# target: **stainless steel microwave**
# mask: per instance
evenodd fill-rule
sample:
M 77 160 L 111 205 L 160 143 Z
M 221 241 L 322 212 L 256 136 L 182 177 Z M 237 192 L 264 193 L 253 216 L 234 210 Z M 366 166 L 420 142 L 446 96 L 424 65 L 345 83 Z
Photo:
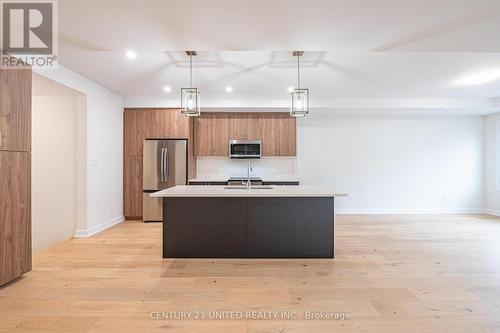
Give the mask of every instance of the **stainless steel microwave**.
M 262 153 L 262 144 L 261 140 L 229 140 L 229 154 L 230 158 L 241 159 L 257 159 L 261 157 Z

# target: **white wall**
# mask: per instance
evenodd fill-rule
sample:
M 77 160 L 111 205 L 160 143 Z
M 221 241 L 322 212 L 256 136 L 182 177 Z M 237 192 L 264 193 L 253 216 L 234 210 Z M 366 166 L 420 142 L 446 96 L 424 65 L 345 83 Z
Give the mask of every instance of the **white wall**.
M 338 198 L 336 205 L 339 211 L 350 212 L 427 212 L 480 211 L 483 207 L 483 147 L 484 121 L 483 117 L 407 117 L 331 116 L 314 114 L 308 117 L 299 119 L 297 136 L 298 140 L 298 174 L 302 183 L 327 186 L 337 193 L 348 193 L 350 198 Z
M 485 207 L 488 212 L 500 216 L 500 136 L 500 113 L 486 117 L 485 125 L 485 177 L 484 181 L 485 195 Z
M 84 154 L 85 165 L 77 166 L 85 168 L 86 179 L 84 184 L 86 188 L 78 190 L 84 193 L 86 210 L 80 215 L 84 215 L 84 219 L 76 231 L 76 236 L 88 236 L 123 220 L 123 120 L 123 98 L 112 92 L 61 65 L 57 69 L 35 70 L 40 74 L 59 83 L 85 94 L 86 115 L 84 119 L 79 120 L 79 124 L 84 121 L 86 130 L 84 134 L 86 147 Z
M 76 228 L 76 121 L 77 105 L 76 96 L 33 96 L 32 125 L 32 212 L 33 250 L 39 251 L 67 240 L 73 236 Z

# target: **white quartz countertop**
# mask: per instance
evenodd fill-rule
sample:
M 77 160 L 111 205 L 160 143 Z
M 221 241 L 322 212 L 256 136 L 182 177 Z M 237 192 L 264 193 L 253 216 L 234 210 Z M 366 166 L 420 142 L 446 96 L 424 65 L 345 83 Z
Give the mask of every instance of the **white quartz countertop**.
M 225 186 L 189 186 L 181 185 L 150 194 L 153 197 L 333 197 L 338 196 L 334 192 L 323 187 L 302 185 L 296 186 L 275 186 L 271 189 L 225 189 Z
M 230 177 L 198 177 L 200 178 L 189 179 L 189 182 L 227 182 Z M 295 178 L 283 177 L 265 177 L 261 178 L 263 182 L 299 182 L 299 180 Z M 246 179 L 245 175 L 241 177 Z

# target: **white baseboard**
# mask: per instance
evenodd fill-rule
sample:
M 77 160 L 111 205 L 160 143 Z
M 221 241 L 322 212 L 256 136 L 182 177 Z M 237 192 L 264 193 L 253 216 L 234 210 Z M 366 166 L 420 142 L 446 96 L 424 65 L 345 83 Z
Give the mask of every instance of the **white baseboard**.
M 399 210 L 401 209 L 393 210 L 387 209 L 374 210 L 352 209 L 337 209 L 335 214 L 342 215 L 386 215 L 399 214 L 403 215 L 408 214 L 408 215 L 419 214 L 472 214 L 485 213 L 485 209 L 441 209 L 419 210 Z
M 74 237 L 80 238 L 85 237 L 90 237 L 111 227 L 124 221 L 125 221 L 125 217 L 124 216 L 120 216 L 118 217 L 113 219 L 94 227 L 87 229 L 77 229 L 75 232 Z
M 484 209 L 484 213 L 487 214 L 500 217 L 500 210 Z

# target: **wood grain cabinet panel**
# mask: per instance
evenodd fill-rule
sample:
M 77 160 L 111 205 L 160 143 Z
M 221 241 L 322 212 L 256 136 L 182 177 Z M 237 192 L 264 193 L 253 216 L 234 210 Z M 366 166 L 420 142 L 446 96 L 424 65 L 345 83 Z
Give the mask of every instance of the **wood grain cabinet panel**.
M 192 130 L 191 125 L 193 120 L 192 117 L 187 117 L 181 113 L 180 109 L 170 111 L 168 120 L 170 124 L 169 129 L 170 130 L 168 138 L 178 139 L 182 139 L 187 138 L 188 140 L 191 136 Z
M 210 156 L 211 152 L 210 145 L 211 144 L 210 139 L 211 135 L 210 134 L 210 119 L 207 115 L 202 117 L 196 117 L 194 120 L 194 148 L 195 156 Z
M 174 139 L 189 138 L 189 126 L 190 118 L 185 116 L 177 109 L 145 109 L 144 112 L 145 134 L 145 138 L 152 139 Z
M 245 113 L 232 113 L 228 115 L 229 123 L 229 140 L 247 140 L 249 137 L 249 131 L 248 133 L 249 128 L 248 123 L 249 125 L 249 115 Z
M 194 119 L 194 148 L 195 156 L 228 156 L 228 148 L 230 136 L 230 120 L 228 114 L 222 113 L 208 113 Z
M 285 113 L 269 113 L 263 115 L 261 120 L 263 153 L 264 156 L 296 156 L 296 118 L 292 117 Z
M 247 139 L 250 140 L 261 140 L 262 138 L 262 116 L 258 114 L 251 114 L 248 116 L 247 127 Z
M 278 129 L 278 156 L 296 156 L 296 118 L 290 116 L 286 114 L 281 114 L 276 118 L 277 123 L 276 125 Z
M 168 120 L 169 116 L 166 112 L 164 112 L 160 109 L 144 109 L 145 129 L 145 138 L 154 139 L 163 139 L 167 134 L 170 130 L 170 125 Z
M 0 150 L 18 151 L 31 152 L 31 100 L 32 78 L 32 73 L 31 69 L 0 69 Z
M 24 273 L 31 271 L 32 264 L 31 259 L 31 162 L 30 153 L 22 152 L 0 151 L 0 254 L 0 286 L 19 277 Z
M 143 166 L 142 155 L 138 156 L 125 156 L 124 159 L 124 216 L 129 217 L 142 217 L 143 201 L 142 192 L 143 186 L 142 172 Z
M 262 128 L 262 156 L 279 156 L 280 151 L 279 146 L 279 134 L 278 115 L 275 113 L 269 113 L 261 116 Z
M 228 156 L 229 154 L 230 127 L 229 120 L 227 114 L 219 115 L 217 114 L 211 118 L 211 140 L 212 144 L 211 149 L 211 156 Z
M 229 116 L 229 140 L 260 140 L 262 136 L 262 115 L 257 113 L 230 113 Z
M 140 110 L 129 110 L 124 112 L 124 156 L 137 156 L 143 154 L 143 143 L 145 136 L 145 132 L 144 112 Z

